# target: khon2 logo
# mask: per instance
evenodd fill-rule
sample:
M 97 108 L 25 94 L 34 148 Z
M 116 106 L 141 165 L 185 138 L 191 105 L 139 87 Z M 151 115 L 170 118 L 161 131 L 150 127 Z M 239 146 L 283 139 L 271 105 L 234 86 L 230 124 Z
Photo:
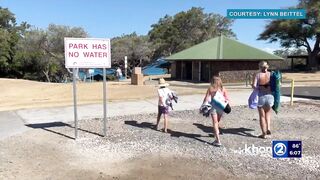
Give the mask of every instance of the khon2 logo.
M 302 142 L 300 141 L 273 141 L 272 144 L 272 153 L 274 158 L 301 158 L 302 156 Z
M 286 155 L 287 150 L 287 146 L 283 143 L 281 142 L 276 143 L 273 147 L 273 151 L 275 155 L 279 157 L 282 156 Z

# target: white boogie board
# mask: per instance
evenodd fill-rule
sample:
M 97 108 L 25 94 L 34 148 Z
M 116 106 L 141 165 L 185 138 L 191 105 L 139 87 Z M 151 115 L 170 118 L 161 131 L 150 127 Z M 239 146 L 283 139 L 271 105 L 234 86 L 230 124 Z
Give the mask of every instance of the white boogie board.
M 211 101 L 211 104 L 221 109 L 222 110 L 224 110 L 228 103 L 229 102 L 226 102 L 225 98 L 221 92 L 219 91 L 217 91 Z

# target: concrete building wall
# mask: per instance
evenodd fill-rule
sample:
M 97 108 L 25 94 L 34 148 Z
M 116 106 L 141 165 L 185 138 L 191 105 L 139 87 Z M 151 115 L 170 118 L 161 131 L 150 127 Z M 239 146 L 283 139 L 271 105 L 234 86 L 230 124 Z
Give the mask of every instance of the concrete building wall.
M 251 83 L 253 75 L 259 71 L 255 70 L 240 70 L 238 71 L 220 71 L 220 73 L 219 73 L 222 80 L 224 82 L 232 83 L 233 82 L 244 82 L 247 78 Z
M 254 70 L 258 69 L 258 65 L 260 61 L 245 61 L 241 60 L 237 61 L 233 60 L 234 61 L 215 61 L 211 62 L 213 67 L 213 70 L 216 71 L 229 71 L 246 70 Z
M 217 61 L 215 62 L 211 62 L 212 71 L 211 73 L 211 77 L 215 75 L 221 77 L 223 82 L 235 82 L 244 81 L 248 78 L 252 76 L 258 69 L 258 65 L 260 61 Z
M 224 82 L 232 82 L 243 81 L 250 75 L 257 71 L 258 69 L 259 60 L 255 61 L 245 61 L 241 60 L 237 61 L 236 60 L 228 61 L 227 60 L 221 61 L 200 61 L 195 60 L 193 61 L 176 61 L 172 67 L 172 77 L 181 80 L 191 80 L 197 82 L 201 81 L 202 82 L 209 82 L 212 76 L 216 75 L 222 78 Z

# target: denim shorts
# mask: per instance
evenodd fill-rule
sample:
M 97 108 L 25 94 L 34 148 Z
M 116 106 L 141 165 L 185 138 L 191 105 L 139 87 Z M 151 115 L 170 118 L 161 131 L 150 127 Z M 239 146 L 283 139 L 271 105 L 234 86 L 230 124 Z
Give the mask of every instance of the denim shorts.
M 223 110 L 213 105 L 212 106 L 210 113 L 212 115 L 221 115 L 225 112 Z
M 258 105 L 258 107 L 272 107 L 274 104 L 274 99 L 273 95 L 269 94 L 267 94 L 259 96 Z

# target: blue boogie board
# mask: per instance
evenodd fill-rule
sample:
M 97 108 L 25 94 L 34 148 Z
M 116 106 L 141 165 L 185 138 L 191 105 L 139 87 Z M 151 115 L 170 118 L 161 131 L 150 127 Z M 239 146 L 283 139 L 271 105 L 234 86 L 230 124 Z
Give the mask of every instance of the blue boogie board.
M 271 74 L 270 82 L 272 94 L 274 97 L 274 105 L 272 107 L 276 114 L 279 112 L 280 104 L 281 88 L 281 82 L 282 76 L 280 72 L 281 71 L 272 71 Z

